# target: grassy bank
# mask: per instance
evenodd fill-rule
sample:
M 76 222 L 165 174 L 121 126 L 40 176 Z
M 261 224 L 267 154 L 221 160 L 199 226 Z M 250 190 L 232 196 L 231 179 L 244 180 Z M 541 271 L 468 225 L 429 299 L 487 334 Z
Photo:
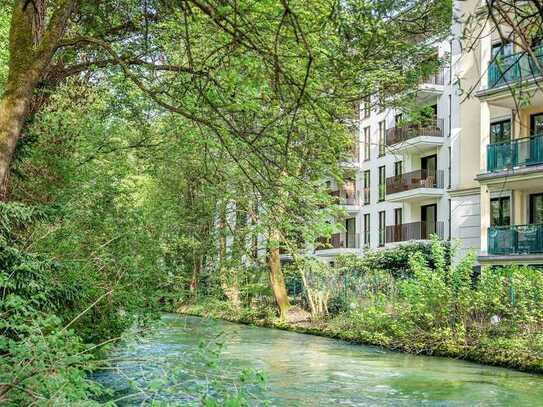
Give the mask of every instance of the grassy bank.
M 350 312 L 341 313 L 333 317 L 316 321 L 309 320 L 288 322 L 282 321 L 272 315 L 269 309 L 236 309 L 227 302 L 208 298 L 197 303 L 179 307 L 178 312 L 182 314 L 217 319 L 244 324 L 279 329 L 348 341 L 353 343 L 378 346 L 391 350 L 414 354 L 447 357 L 491 365 L 510 368 L 533 373 L 543 374 L 543 333 L 537 334 L 537 340 L 531 335 L 520 335 L 512 339 L 504 337 L 483 335 L 470 335 L 469 340 L 462 340 L 451 333 L 447 341 L 438 339 L 435 333 L 422 334 L 417 338 L 406 335 L 391 336 L 366 324 L 357 318 L 356 313 Z M 295 308 L 294 313 L 300 311 Z

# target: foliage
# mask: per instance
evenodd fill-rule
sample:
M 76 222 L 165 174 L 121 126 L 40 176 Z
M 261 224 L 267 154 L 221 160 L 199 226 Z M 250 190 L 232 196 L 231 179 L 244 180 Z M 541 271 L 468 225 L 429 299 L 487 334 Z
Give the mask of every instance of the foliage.
M 362 275 L 370 271 L 379 270 L 385 270 L 392 273 L 393 277 L 400 279 L 412 276 L 413 271 L 410 265 L 410 256 L 414 253 L 420 253 L 422 257 L 428 264 L 431 269 L 435 268 L 435 262 L 431 245 L 424 242 L 416 242 L 401 244 L 396 247 L 377 250 L 370 250 L 366 251 L 363 257 L 355 256 L 338 256 L 337 263 L 338 267 L 342 267 L 349 273 Z M 444 260 L 447 264 L 450 263 L 450 248 L 448 242 L 443 241 L 440 243 L 443 247 L 444 252 Z
M 472 253 L 455 265 L 448 265 L 444 248 L 435 239 L 431 244 L 435 268 L 430 268 L 422 253 L 413 253 L 409 260 L 412 277 L 398 281 L 399 294 L 395 296 L 379 294 L 364 306 L 350 310 L 332 322 L 333 329 L 347 329 L 365 337 L 372 337 L 371 342 L 411 352 L 460 356 L 486 362 L 539 371 L 543 371 L 543 355 L 541 345 L 541 328 L 543 324 L 543 310 L 541 303 L 543 275 L 540 270 L 528 267 L 510 266 L 495 268 L 484 268 L 478 280 L 474 285 L 472 276 L 474 261 Z

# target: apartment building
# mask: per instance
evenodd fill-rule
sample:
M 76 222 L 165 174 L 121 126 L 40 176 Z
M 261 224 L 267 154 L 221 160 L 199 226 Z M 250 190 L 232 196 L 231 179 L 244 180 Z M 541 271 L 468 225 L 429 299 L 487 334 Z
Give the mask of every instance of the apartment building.
M 475 66 L 470 78 L 475 90 L 474 95 L 468 103 L 473 111 L 471 137 L 480 145 L 479 166 L 475 179 L 480 190 L 480 250 L 479 260 L 482 265 L 515 263 L 543 265 L 543 93 L 541 89 L 543 74 L 541 67 L 543 60 L 543 42 L 541 36 L 530 38 L 530 33 L 523 33 L 530 42 L 532 54 L 509 41 L 503 42 L 499 33 L 509 33 L 513 29 L 506 24 L 500 25 L 499 30 L 489 21 L 481 25 L 482 31 L 476 48 L 468 55 L 463 56 L 465 63 Z M 463 13 L 473 13 L 481 5 L 481 1 L 473 1 L 458 4 Z
M 390 246 L 413 240 L 426 240 L 432 233 L 455 243 L 459 257 L 471 250 L 476 251 L 480 265 L 495 265 L 513 263 L 543 265 L 543 89 L 543 38 L 532 40 L 532 55 L 510 42 L 503 44 L 497 31 L 507 32 L 511 29 L 505 26 L 497 30 L 490 19 L 482 19 L 477 38 L 463 35 L 468 16 L 484 15 L 485 2 L 480 0 L 454 1 L 453 35 L 450 43 L 442 45 L 438 51 L 440 57 L 449 57 L 448 67 L 420 85 L 416 97 L 417 107 L 428 107 L 432 114 L 418 126 L 404 124 L 402 113 L 393 109 L 371 109 L 378 103 L 362 103 L 358 111 L 357 142 L 352 161 L 343 163 L 352 173 L 342 186 L 331 184 L 330 188 L 346 208 L 345 231 L 334 235 L 328 245 L 316 249 L 314 255 L 331 262 L 336 254 L 349 253 L 363 255 L 365 250 Z M 533 55 L 539 60 L 539 64 L 533 61 Z
M 444 239 L 451 239 L 450 215 L 451 203 L 447 190 L 451 188 L 453 177 L 453 169 L 451 165 L 452 105 L 452 88 L 450 68 L 445 68 L 421 82 L 415 96 L 416 106 L 426 112 L 426 117 L 420 123 L 410 124 L 401 110 L 388 108 L 380 110 L 377 96 L 360 104 L 357 111 L 356 124 L 353 134 L 356 140 L 352 159 L 342 164 L 350 174 L 342 185 L 330 182 L 331 194 L 337 197 L 347 213 L 343 231 L 332 236 L 328 244 L 317 248 L 314 254 L 330 262 L 338 254 L 350 253 L 363 255 L 365 250 L 392 246 L 414 240 L 428 240 L 433 233 Z M 447 59 L 451 53 L 447 43 L 437 49 L 438 57 Z

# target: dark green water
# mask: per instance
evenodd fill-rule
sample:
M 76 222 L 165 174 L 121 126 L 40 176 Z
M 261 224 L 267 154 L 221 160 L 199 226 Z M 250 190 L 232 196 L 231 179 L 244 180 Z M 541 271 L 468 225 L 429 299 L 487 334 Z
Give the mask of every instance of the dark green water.
M 223 322 L 210 323 L 200 318 L 174 315 L 164 315 L 164 324 L 150 336 L 124 345 L 111 354 L 114 369 L 98 373 L 95 378 L 115 391 L 111 399 L 120 399 L 118 405 L 134 405 L 149 404 L 153 400 L 161 400 L 169 405 L 200 405 L 200 398 L 203 391 L 213 392 L 213 383 L 234 384 L 243 368 L 255 368 L 264 371 L 268 389 L 263 392 L 255 388 L 253 392 L 273 405 L 282 406 L 543 406 L 543 377 L 509 370 L 442 358 L 423 357 L 391 352 L 373 347 L 353 345 L 340 341 L 276 330 L 245 326 Z M 211 352 L 207 347 L 199 347 L 217 337 L 220 332 L 224 332 L 224 344 L 219 368 L 207 365 L 205 361 Z M 254 401 L 255 406 L 262 403 Z

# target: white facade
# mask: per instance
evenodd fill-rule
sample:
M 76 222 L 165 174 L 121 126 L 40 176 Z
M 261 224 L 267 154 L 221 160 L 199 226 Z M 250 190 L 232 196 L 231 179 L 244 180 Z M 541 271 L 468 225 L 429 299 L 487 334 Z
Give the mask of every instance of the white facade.
M 315 255 L 330 261 L 335 254 L 352 253 L 363 255 L 364 250 L 390 246 L 413 240 L 426 240 L 431 233 L 437 233 L 441 238 L 446 240 L 460 236 L 460 231 L 450 227 L 450 197 L 448 193 L 456 176 L 449 149 L 454 147 L 453 138 L 454 120 L 458 113 L 454 111 L 454 87 L 451 83 L 451 69 L 445 68 L 440 74 L 420 86 L 416 96 L 418 107 L 433 106 L 437 117 L 436 128 L 432 131 L 416 131 L 407 137 L 394 138 L 394 134 L 404 134 L 396 130 L 399 111 L 389 108 L 378 112 L 376 100 L 372 100 L 369 116 L 362 103 L 359 108 L 358 127 L 358 158 L 348 165 L 356 172 L 356 196 L 360 205 L 346 207 L 349 217 L 355 225 L 356 241 L 360 243 L 351 248 L 345 241 L 353 231 L 343 233 L 339 248 L 315 251 Z M 384 199 L 380 195 L 382 167 L 385 168 L 385 192 Z M 449 43 L 439 48 L 439 57 L 449 56 Z M 370 181 L 368 202 L 365 181 L 368 170 Z M 395 177 L 400 165 L 402 175 L 397 178 L 399 189 L 391 178 Z M 422 166 L 428 168 L 429 160 L 438 165 L 432 170 L 423 170 Z M 384 213 L 384 229 L 380 227 L 380 214 Z M 382 123 L 384 123 L 384 149 L 382 145 Z M 430 219 L 436 210 L 435 221 Z M 392 183 L 393 187 L 387 187 L 386 182 Z M 369 218 L 369 234 L 366 224 Z M 435 161 L 429 157 L 435 156 Z M 332 190 L 338 186 L 332 185 Z M 435 204 L 434 208 L 427 207 Z M 369 145 L 367 138 L 369 131 Z

